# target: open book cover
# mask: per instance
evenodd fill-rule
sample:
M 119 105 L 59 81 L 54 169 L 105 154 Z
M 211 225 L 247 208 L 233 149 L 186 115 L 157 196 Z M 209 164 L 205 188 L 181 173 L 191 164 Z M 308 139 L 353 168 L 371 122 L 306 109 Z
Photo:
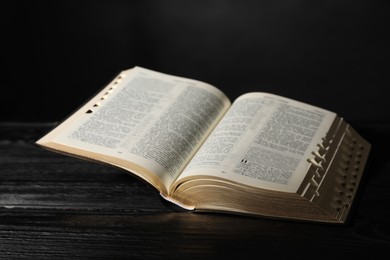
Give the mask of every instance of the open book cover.
M 269 93 L 258 92 L 244 93 L 232 102 L 221 90 L 204 82 L 162 73 L 139 67 L 135 67 L 121 72 L 105 87 L 36 143 L 43 148 L 83 159 L 104 163 L 124 169 L 151 184 L 167 200 L 189 210 L 221 212 L 276 218 L 331 223 L 345 223 L 361 179 L 370 150 L 370 144 L 336 113 L 305 103 Z

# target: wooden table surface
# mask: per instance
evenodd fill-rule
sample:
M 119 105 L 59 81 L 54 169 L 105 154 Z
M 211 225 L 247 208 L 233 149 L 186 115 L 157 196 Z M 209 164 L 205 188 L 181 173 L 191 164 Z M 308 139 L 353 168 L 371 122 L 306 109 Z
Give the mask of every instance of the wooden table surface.
M 390 256 L 390 152 L 390 124 L 366 123 L 355 125 L 356 129 L 371 142 L 373 146 L 366 172 L 348 223 L 344 225 L 317 224 L 219 214 L 191 213 L 175 210 L 165 203 L 153 188 L 119 169 L 53 153 L 36 146 L 34 142 L 55 125 L 48 123 L 0 123 L 0 259 L 187 259 L 221 259 L 225 256 L 229 259 L 307 259 L 311 258 L 330 259 L 365 257 L 372 259 L 382 259 Z

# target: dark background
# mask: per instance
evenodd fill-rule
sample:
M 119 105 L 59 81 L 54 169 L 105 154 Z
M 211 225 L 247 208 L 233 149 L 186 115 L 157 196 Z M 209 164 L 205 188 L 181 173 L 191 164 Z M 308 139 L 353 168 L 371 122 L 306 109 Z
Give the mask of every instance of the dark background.
M 390 57 L 388 36 L 389 32 L 389 1 L 362 0 L 354 1 L 339 0 L 317 1 L 221 1 L 183 1 L 179 0 L 145 1 L 0 1 L 1 37 L 1 121 L 54 122 L 62 120 L 106 84 L 120 71 L 137 65 L 167 73 L 201 80 L 213 84 L 225 92 L 232 100 L 240 94 L 250 91 L 264 91 L 282 95 L 319 106 L 336 112 L 352 123 L 390 121 L 390 100 L 387 94 L 389 86 L 389 65 Z

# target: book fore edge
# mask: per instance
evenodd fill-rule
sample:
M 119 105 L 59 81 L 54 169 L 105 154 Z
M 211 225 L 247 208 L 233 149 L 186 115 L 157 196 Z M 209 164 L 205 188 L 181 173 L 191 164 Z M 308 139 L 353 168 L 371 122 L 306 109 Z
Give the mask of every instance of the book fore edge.
M 321 178 L 317 185 L 312 180 L 317 172 L 318 168 L 315 163 L 309 172 L 312 178 L 308 180 L 307 185 L 301 195 L 313 202 L 332 216 L 341 221 L 345 221 L 347 217 L 356 194 L 366 165 L 370 148 L 371 145 L 362 137 L 357 133 L 355 129 L 348 124 L 344 122 L 343 130 L 337 140 L 331 140 L 337 144 L 333 157 L 322 165 L 322 162 L 315 162 L 321 166 L 325 166 L 321 170 L 325 173 L 320 175 Z M 325 175 L 330 175 L 330 179 L 327 180 L 328 186 L 333 188 L 332 192 L 327 194 L 323 194 L 324 191 L 320 191 L 322 183 L 325 179 Z M 324 196 L 328 198 L 320 202 L 319 198 Z M 312 191 L 309 190 L 311 186 Z

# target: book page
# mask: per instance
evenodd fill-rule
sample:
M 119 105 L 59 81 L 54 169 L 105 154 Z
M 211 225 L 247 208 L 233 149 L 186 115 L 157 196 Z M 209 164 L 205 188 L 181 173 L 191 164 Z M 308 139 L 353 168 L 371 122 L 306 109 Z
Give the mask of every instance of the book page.
M 268 93 L 250 93 L 241 96 L 236 100 L 218 125 L 179 178 L 177 183 L 190 176 L 199 175 L 206 175 L 224 178 L 251 186 L 295 193 L 305 176 L 310 165 L 306 160 L 312 156 L 310 152 L 318 150 L 317 144 L 322 142 L 336 115 L 332 112 L 300 102 Z
M 182 170 L 230 105 L 228 98 L 218 89 L 205 83 L 180 77 L 172 76 L 141 68 L 135 67 L 122 73 L 93 99 L 80 109 L 78 113 L 63 123 L 64 127 L 60 127 L 61 132 L 54 137 L 54 142 L 83 150 L 132 162 L 146 169 L 154 174 L 168 187 Z

